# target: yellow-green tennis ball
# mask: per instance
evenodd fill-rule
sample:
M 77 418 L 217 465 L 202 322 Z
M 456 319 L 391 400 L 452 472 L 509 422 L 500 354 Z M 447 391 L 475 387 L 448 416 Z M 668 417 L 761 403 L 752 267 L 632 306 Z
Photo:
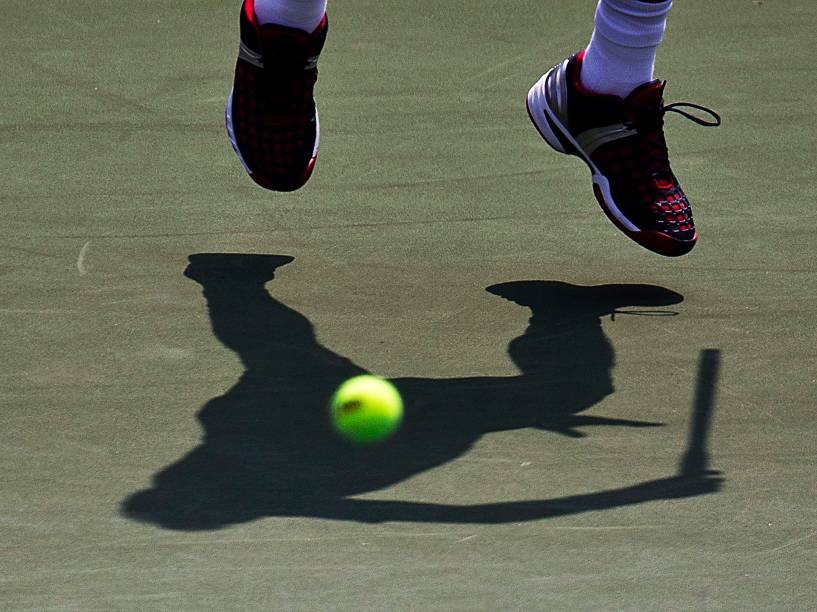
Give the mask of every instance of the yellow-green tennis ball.
M 337 432 L 342 436 L 358 444 L 372 444 L 383 441 L 392 435 L 399 426 L 403 415 L 403 403 L 399 392 L 388 380 L 372 375 L 360 375 L 349 379 L 340 385 L 332 397 L 330 403 L 331 418 Z

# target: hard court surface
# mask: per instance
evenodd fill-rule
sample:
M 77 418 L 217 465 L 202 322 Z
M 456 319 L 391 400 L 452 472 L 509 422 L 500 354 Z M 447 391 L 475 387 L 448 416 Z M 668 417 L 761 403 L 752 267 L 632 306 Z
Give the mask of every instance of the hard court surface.
M 65 0 L 51 3 L 5 3 L 0 23 L 4 92 L 0 123 L 0 272 L 2 284 L 0 351 L 0 608 L 7 610 L 402 610 L 406 609 L 487 610 L 805 610 L 817 607 L 816 406 L 817 390 L 814 35 L 817 7 L 812 0 L 679 0 L 673 10 L 656 73 L 668 80 L 667 101 L 687 100 L 713 107 L 725 118 L 720 129 L 703 129 L 673 114 L 665 119 L 673 165 L 693 203 L 702 240 L 690 256 L 670 261 L 646 252 L 618 233 L 597 208 L 583 163 L 551 152 L 529 124 L 522 100 L 532 81 L 590 38 L 594 1 L 332 0 L 330 37 L 320 64 L 318 98 L 323 135 L 316 176 L 295 194 L 268 194 L 245 177 L 225 138 L 222 114 L 237 46 L 237 1 L 207 0 L 182 2 Z M 326 423 L 325 400 L 340 381 L 365 370 L 393 378 L 408 404 L 405 425 L 389 444 L 367 451 L 337 441 Z

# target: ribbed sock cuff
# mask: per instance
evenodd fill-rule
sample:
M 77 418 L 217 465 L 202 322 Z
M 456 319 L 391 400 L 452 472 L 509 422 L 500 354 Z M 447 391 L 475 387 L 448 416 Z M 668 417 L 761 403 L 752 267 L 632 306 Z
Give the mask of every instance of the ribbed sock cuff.
M 584 86 L 592 91 L 625 97 L 637 86 L 652 79 L 657 48 L 663 39 L 667 15 L 672 6 L 672 0 L 664 0 L 660 2 L 645 2 L 638 0 L 599 0 L 595 16 L 595 28 L 587 48 L 580 78 Z
M 654 3 L 637 0 L 600 0 L 595 15 L 595 30 L 597 34 L 618 45 L 635 48 L 650 47 L 657 47 L 663 39 L 667 15 L 672 6 L 672 0 Z

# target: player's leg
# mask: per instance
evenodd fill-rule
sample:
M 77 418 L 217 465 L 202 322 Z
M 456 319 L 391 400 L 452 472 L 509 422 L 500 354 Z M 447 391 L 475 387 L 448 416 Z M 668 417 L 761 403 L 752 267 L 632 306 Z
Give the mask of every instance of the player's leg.
M 229 96 L 225 113 L 228 136 L 242 164 L 254 181 L 265 188 L 278 191 L 291 191 L 299 188 L 310 178 L 317 156 L 320 137 L 319 120 L 313 97 L 313 91 L 317 76 L 317 61 L 327 35 L 326 0 L 243 0 L 240 16 L 240 48 L 235 70 L 233 89 Z
M 528 113 L 543 138 L 556 150 L 582 158 L 591 169 L 594 193 L 605 213 L 618 228 L 637 243 L 662 255 L 673 256 L 685 254 L 696 244 L 697 235 L 689 202 L 670 167 L 663 131 L 663 115 L 673 109 L 703 125 L 718 125 L 720 119 L 713 113 L 714 122 L 708 123 L 676 109 L 683 104 L 663 106 L 664 83 L 653 79 L 653 68 L 657 50 L 663 38 L 667 17 L 672 5 L 671 0 L 599 0 L 595 15 L 595 27 L 587 49 L 568 58 L 545 74 L 530 90 L 527 101 Z

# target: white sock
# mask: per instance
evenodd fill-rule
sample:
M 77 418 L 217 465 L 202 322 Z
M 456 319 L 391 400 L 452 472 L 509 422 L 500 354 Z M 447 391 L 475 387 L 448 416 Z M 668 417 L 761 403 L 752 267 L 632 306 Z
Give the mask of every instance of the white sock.
M 260 24 L 275 24 L 303 30 L 309 33 L 313 32 L 320 23 L 326 11 L 327 0 L 255 0 L 254 5 L 256 18 Z
M 646 2 L 638 0 L 599 0 L 595 15 L 595 27 L 583 61 L 580 79 L 583 86 L 594 92 L 625 97 L 638 86 L 653 79 L 656 51 L 663 38 L 668 13 L 672 5 L 672 0 L 657 2 Z

